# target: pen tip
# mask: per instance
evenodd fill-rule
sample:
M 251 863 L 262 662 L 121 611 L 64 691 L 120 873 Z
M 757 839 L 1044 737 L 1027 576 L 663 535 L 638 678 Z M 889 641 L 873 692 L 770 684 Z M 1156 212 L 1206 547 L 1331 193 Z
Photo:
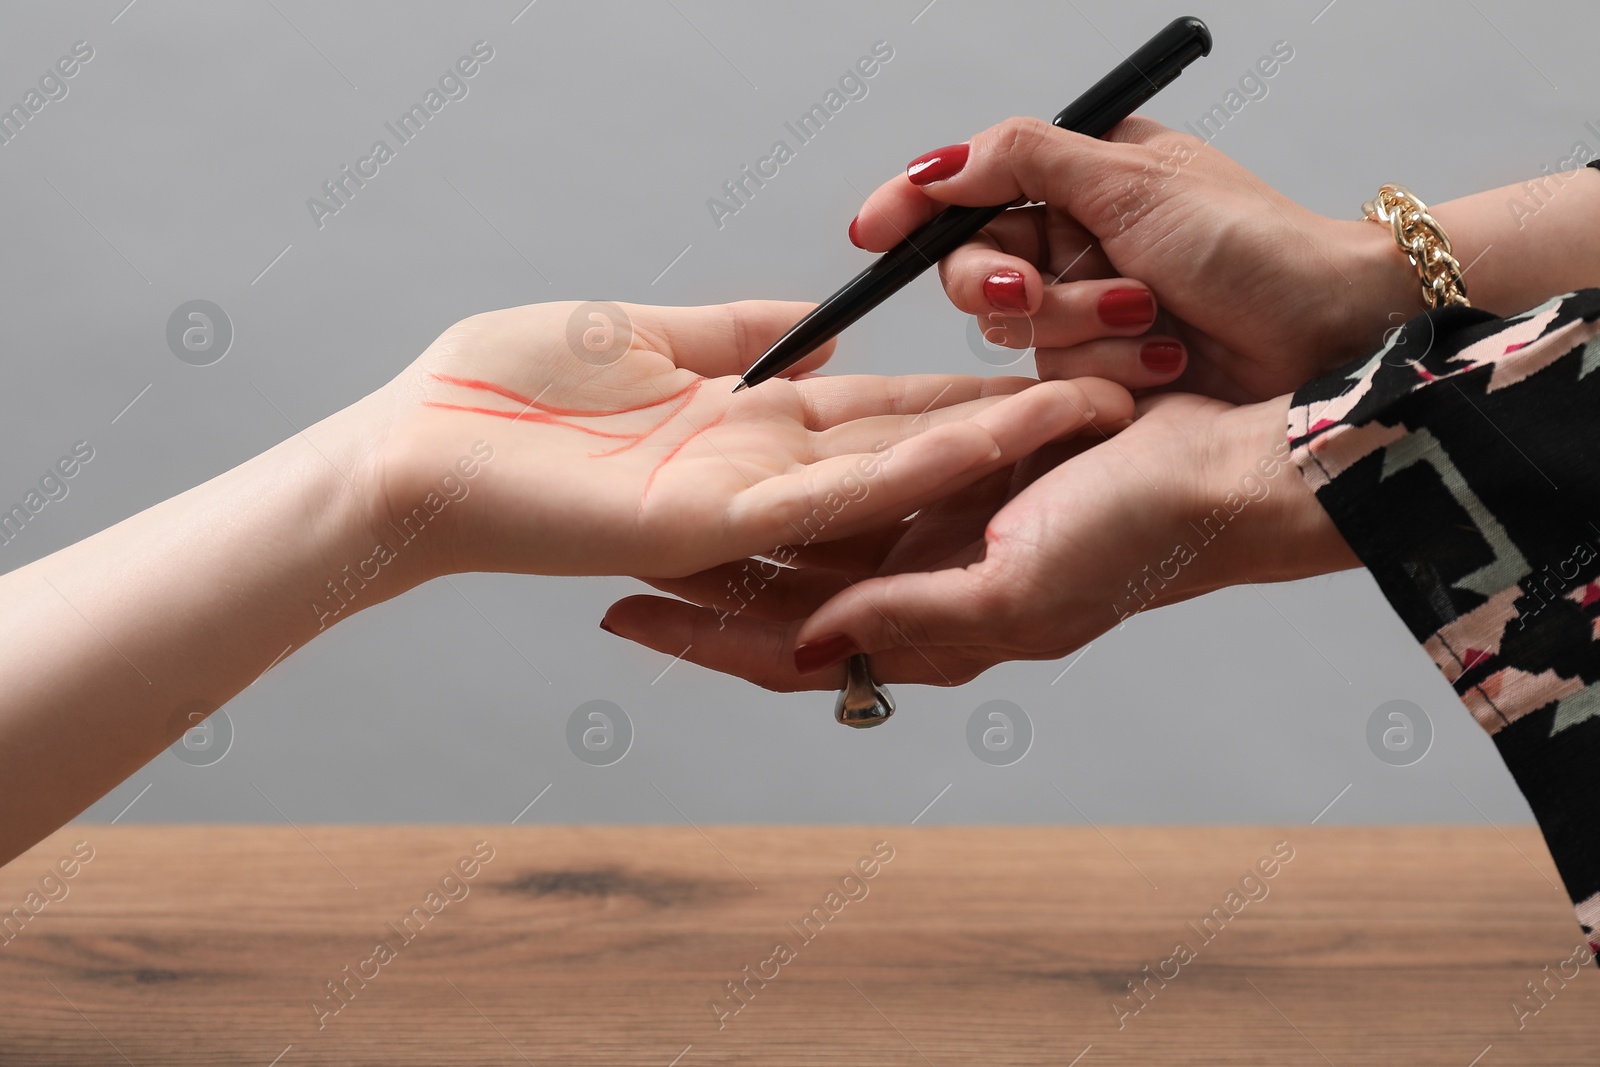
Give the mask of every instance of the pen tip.
M 736 393 L 749 387 L 749 383 L 742 379 L 741 379 L 737 385 L 733 388 L 732 392 Z

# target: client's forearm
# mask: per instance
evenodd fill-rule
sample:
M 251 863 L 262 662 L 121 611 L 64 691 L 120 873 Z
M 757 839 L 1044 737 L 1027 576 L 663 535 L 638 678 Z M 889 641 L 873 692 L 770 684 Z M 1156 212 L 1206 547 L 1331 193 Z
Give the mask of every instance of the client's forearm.
M 1438 205 L 1432 212 L 1450 236 L 1454 253 L 1464 267 L 1471 265 L 1465 277 L 1471 303 L 1499 315 L 1514 314 L 1561 293 L 1600 285 L 1600 170 L 1585 167 L 1483 192 Z
M 1498 315 L 1516 314 L 1561 293 L 1600 285 L 1600 170 L 1584 167 L 1431 205 L 1429 209 L 1451 240 L 1453 253 L 1465 270 L 1464 279 L 1471 304 Z M 1423 310 L 1419 275 L 1396 245 L 1389 228 L 1364 220 L 1349 220 L 1336 224 L 1335 256 L 1348 286 L 1346 298 L 1327 306 L 1331 318 L 1322 331 L 1329 341 L 1322 364 L 1324 372 L 1378 349 L 1392 329 Z
M 336 602 L 325 583 L 343 578 L 342 568 L 369 555 L 372 541 L 358 493 L 347 479 L 361 482 L 364 457 L 341 428 L 343 412 L 201 486 L 167 500 L 75 545 L 0 577 L 0 676 L 7 680 L 0 704 L 0 864 L 9 860 L 86 808 L 198 722 L 195 711 L 211 712 L 290 650 L 307 641 L 327 622 L 402 591 L 407 578 L 400 560 L 346 609 L 319 618 L 314 603 Z

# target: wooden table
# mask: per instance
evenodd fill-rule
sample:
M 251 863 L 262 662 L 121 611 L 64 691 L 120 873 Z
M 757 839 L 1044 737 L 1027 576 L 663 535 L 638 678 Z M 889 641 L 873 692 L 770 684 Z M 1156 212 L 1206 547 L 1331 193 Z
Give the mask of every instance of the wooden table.
M 1165 1064 L 1575 1064 L 1595 1062 L 1600 983 L 1587 965 L 1562 985 L 1560 974 L 1580 937 L 1544 847 L 1532 829 L 1454 828 L 986 828 L 192 827 L 68 829 L 0 871 L 0 906 L 22 906 L 31 890 L 37 913 L 13 918 L 0 947 L 0 1064 L 647 1064 Z M 1294 857 L 1227 899 L 1281 840 Z M 94 858 L 41 884 L 80 839 Z M 840 883 L 878 841 L 894 858 Z M 747 978 L 740 1011 L 725 983 Z M 463 858 L 475 877 L 444 878 Z M 791 926 L 812 912 L 809 942 Z M 1524 986 L 1545 982 L 1542 1010 Z

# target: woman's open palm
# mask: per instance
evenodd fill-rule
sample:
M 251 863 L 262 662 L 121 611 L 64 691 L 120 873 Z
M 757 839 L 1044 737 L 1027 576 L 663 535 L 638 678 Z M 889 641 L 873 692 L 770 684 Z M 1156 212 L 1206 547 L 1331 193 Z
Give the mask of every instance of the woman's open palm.
M 805 304 L 751 301 L 702 309 L 563 303 L 528 306 L 474 316 L 447 330 L 390 388 L 389 425 L 376 455 L 382 461 L 380 521 L 399 525 L 427 521 L 430 503 L 445 517 L 441 569 L 677 576 L 781 546 L 830 540 L 905 513 L 1089 425 L 1112 426 L 1132 416 L 1132 400 L 1122 388 L 1100 380 L 1041 383 L 1023 378 L 819 376 L 780 379 L 734 394 L 735 376 L 811 307 Z M 794 369 L 804 373 L 827 359 L 826 348 Z

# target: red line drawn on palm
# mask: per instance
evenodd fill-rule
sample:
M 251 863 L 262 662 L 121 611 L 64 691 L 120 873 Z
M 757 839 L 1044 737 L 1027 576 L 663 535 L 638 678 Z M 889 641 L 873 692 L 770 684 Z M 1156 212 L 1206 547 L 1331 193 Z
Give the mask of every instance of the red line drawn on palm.
M 541 403 L 535 398 L 529 398 L 496 383 L 430 372 L 431 378 L 442 383 L 494 395 L 521 405 L 518 410 L 448 403 L 440 401 L 424 401 L 424 406 L 567 428 L 596 437 L 624 442 L 606 451 L 590 453 L 590 458 L 604 458 L 633 449 L 685 411 L 703 384 L 703 379 L 697 378 L 676 392 L 653 401 L 613 410 L 591 410 L 559 407 Z M 575 419 L 601 419 L 644 411 L 671 404 L 665 416 L 644 431 L 616 432 L 571 421 Z M 722 422 L 724 416 L 720 415 L 704 426 L 696 428 L 663 457 L 647 478 L 644 490 L 645 495 L 664 467 L 695 439 Z

